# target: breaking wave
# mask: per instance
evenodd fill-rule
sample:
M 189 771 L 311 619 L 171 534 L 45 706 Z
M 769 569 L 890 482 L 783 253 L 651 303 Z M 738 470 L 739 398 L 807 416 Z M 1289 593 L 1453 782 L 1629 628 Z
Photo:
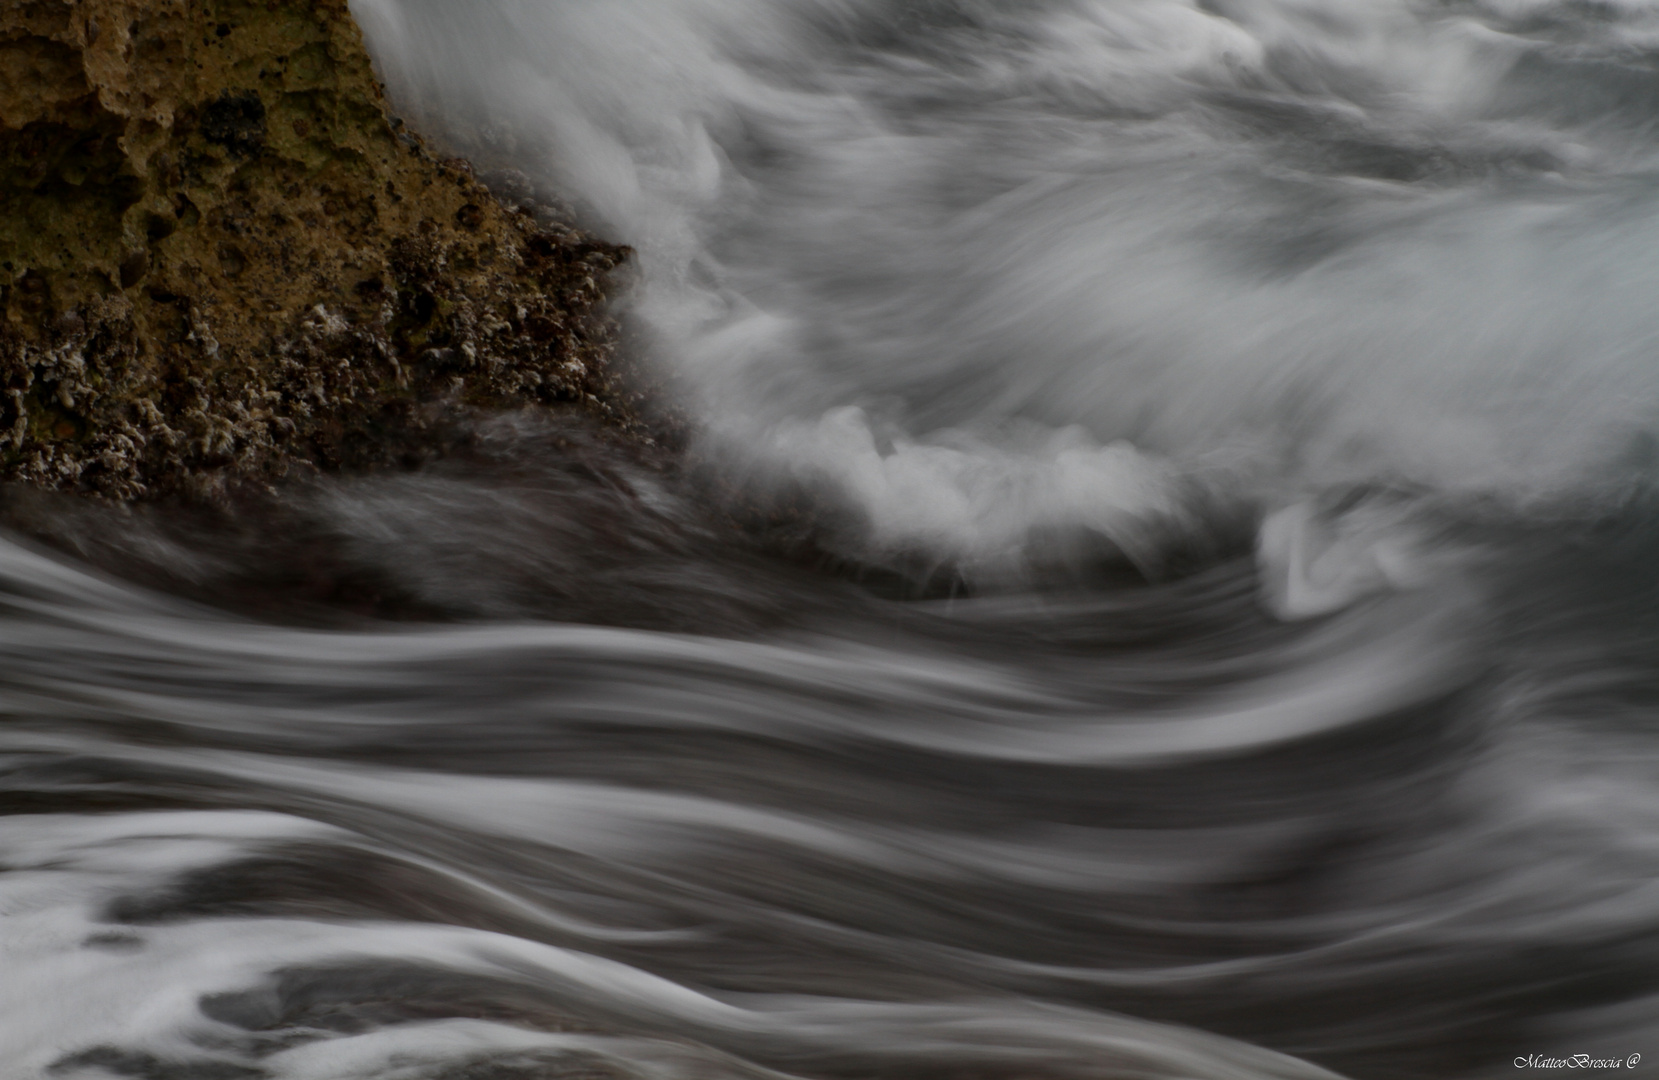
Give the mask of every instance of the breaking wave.
M 359 0 L 353 6 L 398 107 L 532 215 L 572 216 L 641 253 L 618 314 L 660 394 L 685 413 L 685 453 L 666 468 L 567 418 L 481 420 L 455 455 L 414 472 L 311 481 L 218 516 L 112 509 L 8 493 L 0 581 L 0 1073 L 23 1080 L 97 1077 L 442 1080 L 767 1077 L 945 1080 L 1493 1077 L 1528 1053 L 1659 1054 L 1659 742 L 1659 516 L 1659 260 L 1659 9 L 1643 3 L 1222 0 Z

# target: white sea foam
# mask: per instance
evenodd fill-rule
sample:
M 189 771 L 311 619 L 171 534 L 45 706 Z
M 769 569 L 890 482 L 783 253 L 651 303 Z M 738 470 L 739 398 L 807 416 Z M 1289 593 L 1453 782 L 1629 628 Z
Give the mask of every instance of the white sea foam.
M 579 195 L 599 226 L 640 247 L 645 275 L 630 310 L 696 395 L 711 448 L 756 470 L 814 474 L 859 507 L 874 546 L 911 543 L 979 568 L 1002 563 L 1032 532 L 1065 520 L 1135 552 L 1159 526 L 1195 517 L 1189 478 L 1225 471 L 1229 491 L 1272 507 L 1354 482 L 1414 486 L 1520 512 L 1568 503 L 1590 514 L 1650 482 L 1658 414 L 1655 201 L 1640 181 L 1655 148 L 1627 134 L 1618 107 L 1581 117 L 1561 99 L 1535 99 L 1529 72 L 1618 57 L 1648 34 L 1648 9 L 1632 6 L 1569 57 L 1497 6 L 1448 12 L 1393 0 L 1314 4 L 1246 2 L 1207 8 L 1177 0 L 940 6 L 899 20 L 888 3 L 628 0 L 604 5 L 446 5 L 417 0 L 361 0 L 356 6 L 396 96 L 474 153 L 519 163 Z M 1051 435 L 1009 445 L 1009 424 Z M 889 434 L 866 439 L 854 416 Z

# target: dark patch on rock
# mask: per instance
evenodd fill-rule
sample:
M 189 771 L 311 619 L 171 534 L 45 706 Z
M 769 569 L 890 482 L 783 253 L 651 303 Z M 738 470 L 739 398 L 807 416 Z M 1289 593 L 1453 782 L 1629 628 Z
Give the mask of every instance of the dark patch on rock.
M 203 110 L 200 125 L 201 134 L 208 142 L 223 146 L 238 156 L 251 157 L 262 151 L 265 145 L 267 128 L 266 109 L 259 95 L 252 91 L 233 92 L 225 91 Z

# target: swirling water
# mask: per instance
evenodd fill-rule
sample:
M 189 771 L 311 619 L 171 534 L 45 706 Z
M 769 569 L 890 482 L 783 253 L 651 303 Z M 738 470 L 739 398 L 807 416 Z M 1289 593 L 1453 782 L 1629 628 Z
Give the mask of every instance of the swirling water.
M 0 571 L 0 1075 L 9 1078 L 919 1078 L 1440 1078 L 1507 1075 L 1519 1054 L 1659 1055 L 1659 524 L 1652 485 L 1659 444 L 1659 7 L 1627 2 L 1326 0 L 358 0 L 354 7 L 397 104 L 528 204 L 555 201 L 640 253 L 623 311 L 629 342 L 694 431 L 680 465 L 662 471 L 572 422 L 509 416 L 481 423 L 466 451 L 419 471 L 296 485 L 240 519 L 189 520 L 9 496 Z

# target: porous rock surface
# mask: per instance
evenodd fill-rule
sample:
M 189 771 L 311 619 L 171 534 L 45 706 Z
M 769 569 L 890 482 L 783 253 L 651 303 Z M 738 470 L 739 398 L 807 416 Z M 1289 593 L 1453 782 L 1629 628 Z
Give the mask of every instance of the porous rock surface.
M 575 230 L 507 209 L 458 160 L 438 161 L 389 112 L 344 0 L 13 0 L 0 6 L 0 478 L 124 499 L 170 494 L 204 497 L 294 471 L 366 464 L 409 452 L 454 409 L 568 401 L 626 427 L 630 411 L 606 371 L 611 328 L 602 313 L 605 277 L 628 253 Z

